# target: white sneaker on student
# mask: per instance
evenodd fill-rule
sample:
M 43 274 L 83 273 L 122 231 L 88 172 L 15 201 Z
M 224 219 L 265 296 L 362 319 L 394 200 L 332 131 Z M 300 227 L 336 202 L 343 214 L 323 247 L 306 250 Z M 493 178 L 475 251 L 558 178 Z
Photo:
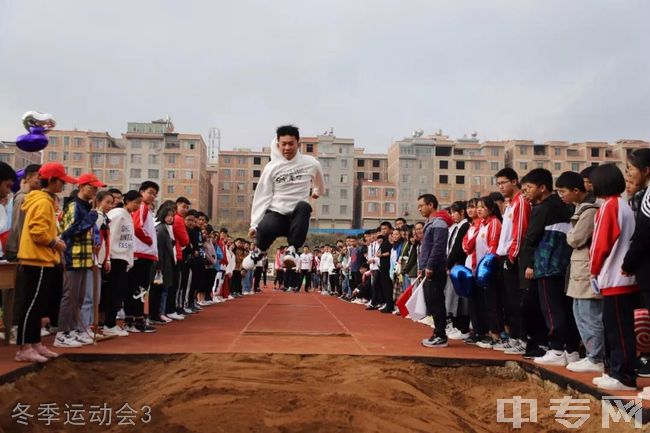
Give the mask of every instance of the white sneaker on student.
M 185 316 L 182 316 L 175 312 L 172 313 L 167 315 L 167 317 L 173 320 L 177 320 L 177 321 L 186 319 L 185 318 Z
M 468 333 L 463 333 L 459 330 L 455 328 L 454 327 L 454 332 L 447 334 L 447 338 L 453 340 L 463 340 L 469 337 L 471 335 Z
M 60 347 L 77 348 L 83 345 L 75 339 L 70 333 L 58 332 L 55 338 L 53 345 L 56 347 Z
M 229 295 L 227 299 L 230 300 L 231 300 L 235 299 L 233 295 Z
M 607 377 L 599 382 L 597 386 L 602 389 L 618 391 L 633 391 L 638 388 L 627 386 L 622 383 L 616 379 L 611 377 Z
M 41 327 L 41 329 L 40 333 L 41 337 L 45 337 L 50 335 L 50 332 L 45 327 Z
M 103 334 L 106 336 L 113 336 L 124 337 L 129 335 L 130 334 L 126 331 L 122 329 L 117 325 L 115 326 L 110 328 L 105 326 L 103 328 Z
M 434 327 L 434 321 L 432 316 L 427 316 L 417 322 L 432 327 Z
M 85 331 L 83 332 L 75 331 L 71 331 L 70 334 L 75 340 L 79 342 L 83 345 L 88 345 L 93 344 L 93 338 L 88 335 Z
M 565 356 L 568 364 L 579 361 L 580 360 L 580 356 L 578 352 L 576 351 L 570 353 L 565 351 Z
M 604 372 L 604 363 L 596 363 L 592 362 L 589 358 L 584 358 L 580 360 L 568 363 L 566 367 L 569 371 L 578 372 Z
M 534 363 L 542 365 L 567 366 L 567 361 L 566 356 L 564 351 L 550 350 L 543 356 L 541 357 L 534 358 Z
M 288 269 L 291 269 L 296 267 L 297 265 L 297 261 L 295 248 L 294 246 L 290 246 L 285 250 L 285 254 L 282 259 L 284 267 Z
M 521 355 L 525 354 L 526 350 L 526 342 L 523 341 L 518 339 L 510 339 L 510 348 L 504 350 L 504 354 L 509 355 Z
M 600 377 L 596 377 L 592 379 L 592 383 L 597 386 L 602 382 L 610 378 L 606 373 L 603 373 Z
M 643 400 L 650 400 L 650 387 L 644 387 L 642 391 L 639 393 L 638 393 L 637 397 Z

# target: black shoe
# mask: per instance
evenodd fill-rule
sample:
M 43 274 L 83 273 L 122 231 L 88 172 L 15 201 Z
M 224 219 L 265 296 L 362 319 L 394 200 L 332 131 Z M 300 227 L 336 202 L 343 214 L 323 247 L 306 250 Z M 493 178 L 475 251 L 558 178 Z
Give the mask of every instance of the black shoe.
M 480 340 L 481 342 L 482 337 L 476 334 L 473 334 L 464 340 L 465 345 L 466 344 L 471 345 L 476 345 Z
M 154 333 L 156 332 L 156 328 L 147 324 L 143 322 L 136 322 L 135 327 L 139 332 L 144 333 Z
M 371 306 L 367 306 L 366 309 L 367 311 L 376 310 L 378 309 L 378 307 L 373 305 L 369 305 Z
M 637 376 L 646 378 L 650 376 L 650 359 L 646 357 L 642 356 L 638 358 L 637 365 Z
M 159 318 L 155 318 L 150 320 L 151 324 L 156 325 L 165 325 L 168 323 Z
M 546 353 L 546 351 L 538 346 L 532 345 L 529 343 L 527 346 L 526 352 L 524 353 L 523 358 L 528 359 L 533 359 L 539 357 L 543 357 Z
M 393 310 L 389 309 L 387 308 L 389 307 L 385 307 L 379 310 L 379 311 L 384 314 L 392 314 Z
M 435 337 L 435 336 L 428 339 L 421 340 L 421 344 L 425 347 L 432 348 L 443 348 L 448 346 L 448 342 L 447 338 Z

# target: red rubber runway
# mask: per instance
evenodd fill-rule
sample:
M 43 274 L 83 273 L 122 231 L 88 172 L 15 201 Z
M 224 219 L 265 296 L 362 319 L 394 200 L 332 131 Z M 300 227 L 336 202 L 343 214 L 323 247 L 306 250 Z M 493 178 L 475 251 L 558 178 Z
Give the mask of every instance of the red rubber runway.
M 365 307 L 315 293 L 286 293 L 267 290 L 262 293 L 206 307 L 201 313 L 187 317 L 184 321 L 158 327 L 158 332 L 153 334 L 134 334 L 75 349 L 51 348 L 53 336 L 44 338 L 45 345 L 60 353 L 105 354 L 189 353 L 218 353 L 231 352 L 376 355 L 463 359 L 522 360 L 521 356 L 508 356 L 498 351 L 482 349 L 451 340 L 448 348 L 430 349 L 420 346 L 420 340 L 431 336 L 431 328 L 400 317 L 372 311 L 365 311 Z M 0 376 L 26 366 L 13 361 L 16 346 L 0 346 Z M 591 380 L 596 374 L 577 374 L 560 367 L 543 367 L 554 373 L 580 382 L 592 388 Z M 639 387 L 650 386 L 650 379 L 639 379 Z M 635 395 L 636 393 L 617 392 L 616 395 Z

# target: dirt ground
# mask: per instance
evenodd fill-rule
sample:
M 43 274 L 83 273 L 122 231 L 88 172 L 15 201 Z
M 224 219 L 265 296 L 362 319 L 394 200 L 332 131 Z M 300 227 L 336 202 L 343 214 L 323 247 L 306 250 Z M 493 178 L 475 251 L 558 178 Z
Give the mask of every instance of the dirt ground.
M 590 417 L 578 431 L 586 433 L 602 431 L 600 401 L 561 389 L 553 384 L 528 375 L 515 364 L 504 367 L 479 367 L 435 368 L 416 362 L 377 357 L 312 355 L 218 354 L 194 354 L 169 357 L 163 360 L 76 362 L 65 359 L 56 360 L 37 373 L 29 373 L 13 383 L 0 386 L 0 431 L 5 432 L 194 432 L 199 433 L 236 432 L 391 432 L 542 432 L 570 431 L 556 421 L 550 409 L 550 399 L 566 396 L 590 399 Z M 538 418 L 536 423 L 523 423 L 521 430 L 497 422 L 497 399 L 517 396 L 538 399 Z M 112 409 L 111 426 L 100 426 L 98 417 L 91 424 L 91 405 L 105 404 Z M 21 426 L 12 417 L 12 412 L 18 403 L 32 405 L 27 412 L 33 415 L 27 427 Z M 115 425 L 128 418 L 115 416 L 125 403 L 135 410 L 134 426 Z M 65 425 L 64 405 L 81 404 L 85 412 L 68 411 L 83 426 Z M 613 432 L 636 431 L 630 425 L 614 424 L 609 428 Z M 54 403 L 58 409 L 58 417 L 43 408 L 46 403 Z M 151 412 L 140 409 L 145 405 L 151 406 Z M 46 426 L 48 412 L 51 425 Z M 119 413 L 126 416 L 126 409 Z

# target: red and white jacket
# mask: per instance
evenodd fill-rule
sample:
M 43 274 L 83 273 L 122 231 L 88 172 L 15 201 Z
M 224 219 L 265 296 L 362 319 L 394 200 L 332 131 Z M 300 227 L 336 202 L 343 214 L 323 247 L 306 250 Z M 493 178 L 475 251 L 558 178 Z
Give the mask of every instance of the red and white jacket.
M 478 263 L 476 256 L 476 240 L 478 236 L 481 225 L 481 219 L 476 219 L 470 226 L 464 238 L 462 243 L 463 249 L 467 255 L 465 266 L 471 269 L 475 270 Z
M 592 276 L 596 277 L 598 286 L 603 296 L 609 296 L 627 294 L 638 291 L 638 287 L 634 276 L 625 276 L 622 272 L 622 264 L 630 245 L 630 241 L 635 227 L 635 220 L 632 210 L 620 196 L 606 197 L 595 217 L 595 223 L 590 254 L 590 269 Z
M 500 256 L 507 256 L 511 262 L 515 261 L 519 255 L 520 249 L 523 244 L 531 212 L 531 204 L 526 200 L 521 192 L 517 192 L 512 199 L 506 208 L 503 217 L 502 229 L 496 254 Z
M 134 224 L 135 240 L 134 244 L 135 250 L 134 254 L 135 258 L 157 261 L 158 259 L 157 237 L 154 219 L 148 205 L 143 202 L 138 209 L 132 215 Z
M 480 263 L 481 259 L 488 254 L 496 254 L 502 228 L 501 222 L 495 216 L 491 216 L 483 220 L 482 220 L 476 240 L 476 259 L 477 263 Z

